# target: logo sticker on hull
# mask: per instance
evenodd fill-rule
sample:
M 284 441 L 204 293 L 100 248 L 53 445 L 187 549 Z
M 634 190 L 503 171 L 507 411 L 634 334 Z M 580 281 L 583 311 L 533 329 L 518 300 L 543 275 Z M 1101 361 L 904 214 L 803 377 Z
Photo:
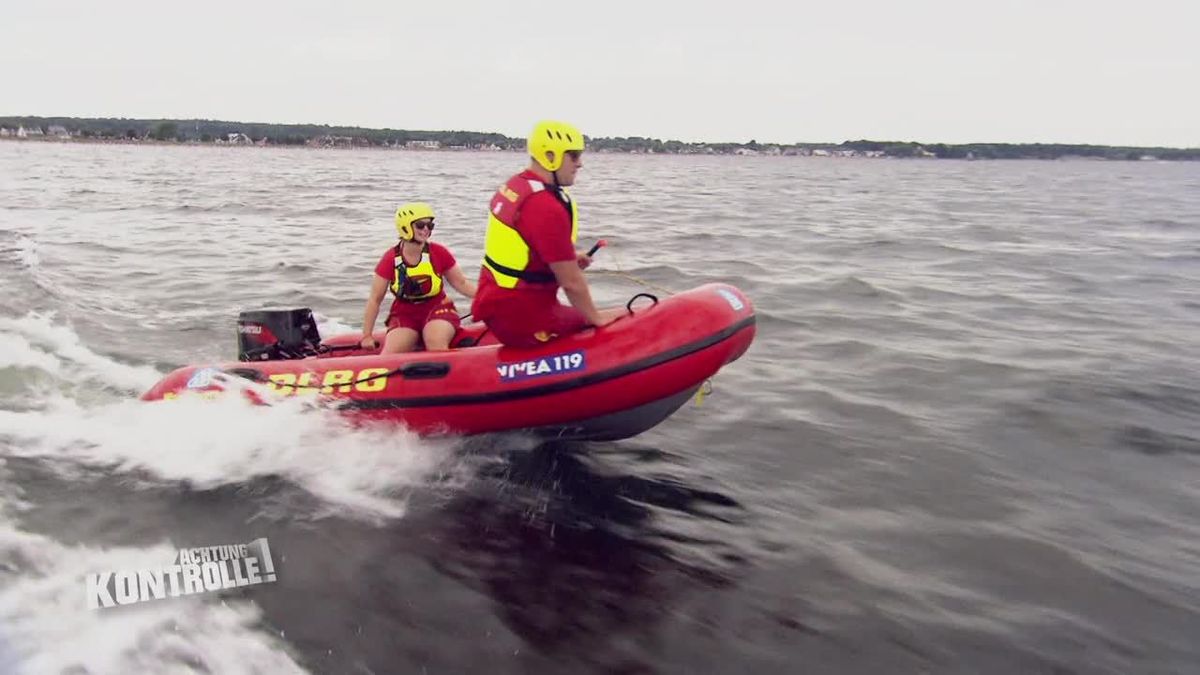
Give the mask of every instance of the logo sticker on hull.
M 737 295 L 730 291 L 724 288 L 716 290 L 730 305 L 735 311 L 739 311 L 744 308 L 744 304 Z
M 536 377 L 555 375 L 564 373 L 581 371 L 586 369 L 585 351 L 579 350 L 569 353 L 559 354 L 523 361 L 497 364 L 497 371 L 502 382 L 514 382 Z
M 216 368 L 202 368 L 193 372 L 186 384 L 186 389 L 203 389 L 211 386 L 214 382 L 214 377 L 222 371 Z

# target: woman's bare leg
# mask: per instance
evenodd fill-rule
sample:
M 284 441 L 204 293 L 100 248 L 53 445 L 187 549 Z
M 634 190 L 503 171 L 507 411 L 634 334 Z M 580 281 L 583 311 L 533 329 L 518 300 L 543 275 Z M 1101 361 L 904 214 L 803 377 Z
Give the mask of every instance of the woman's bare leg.
M 385 343 L 381 353 L 385 354 L 392 353 L 400 353 L 413 351 L 416 345 L 418 339 L 418 335 L 416 331 L 412 329 L 404 327 L 397 327 L 389 331 L 385 339 Z
M 422 333 L 426 351 L 440 351 L 449 349 L 450 343 L 454 337 L 456 331 L 454 325 L 446 320 L 436 319 L 427 322 Z

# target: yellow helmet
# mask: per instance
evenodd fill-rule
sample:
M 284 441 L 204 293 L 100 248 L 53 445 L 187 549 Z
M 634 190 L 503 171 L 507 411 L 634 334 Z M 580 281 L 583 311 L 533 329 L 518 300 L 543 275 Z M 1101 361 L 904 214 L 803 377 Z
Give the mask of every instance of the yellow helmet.
M 397 210 L 395 216 L 395 222 L 397 230 L 401 239 L 412 240 L 414 233 L 412 225 L 414 221 L 427 218 L 432 219 L 436 217 L 432 208 L 428 203 L 410 202 L 401 205 Z
M 563 122 L 551 121 L 540 121 L 535 127 L 528 140 L 528 151 L 532 158 L 547 171 L 554 172 L 561 167 L 564 153 L 568 151 L 584 151 L 584 138 L 577 128 Z M 553 152 L 553 161 L 546 159 L 546 152 Z

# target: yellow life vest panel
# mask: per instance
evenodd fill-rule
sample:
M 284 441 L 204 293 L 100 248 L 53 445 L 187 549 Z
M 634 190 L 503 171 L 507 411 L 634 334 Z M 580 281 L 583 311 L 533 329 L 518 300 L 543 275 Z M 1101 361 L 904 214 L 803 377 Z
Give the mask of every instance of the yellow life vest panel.
M 433 268 L 428 244 L 423 248 L 420 262 L 414 266 L 410 266 L 403 260 L 402 243 L 397 245 L 393 280 L 389 287 L 391 291 L 398 299 L 410 302 L 421 302 L 437 296 L 442 292 L 442 279 Z
M 531 250 L 528 244 L 514 227 L 523 203 L 532 195 L 545 190 L 550 190 L 571 215 L 571 243 L 576 243 L 578 228 L 578 212 L 575 204 L 565 189 L 549 185 L 539 180 L 518 175 L 511 178 L 494 195 L 491 202 L 486 233 L 483 266 L 489 270 L 499 287 L 513 289 L 520 281 L 537 284 L 553 283 L 556 279 L 552 272 L 527 272 Z

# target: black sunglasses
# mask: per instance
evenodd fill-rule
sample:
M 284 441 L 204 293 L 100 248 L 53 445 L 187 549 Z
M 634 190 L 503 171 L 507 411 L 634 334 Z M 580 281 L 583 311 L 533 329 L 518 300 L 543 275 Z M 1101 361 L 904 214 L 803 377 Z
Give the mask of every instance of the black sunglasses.
M 415 229 L 419 229 L 428 230 L 432 232 L 435 226 L 433 222 L 424 223 L 414 222 L 412 226 Z

